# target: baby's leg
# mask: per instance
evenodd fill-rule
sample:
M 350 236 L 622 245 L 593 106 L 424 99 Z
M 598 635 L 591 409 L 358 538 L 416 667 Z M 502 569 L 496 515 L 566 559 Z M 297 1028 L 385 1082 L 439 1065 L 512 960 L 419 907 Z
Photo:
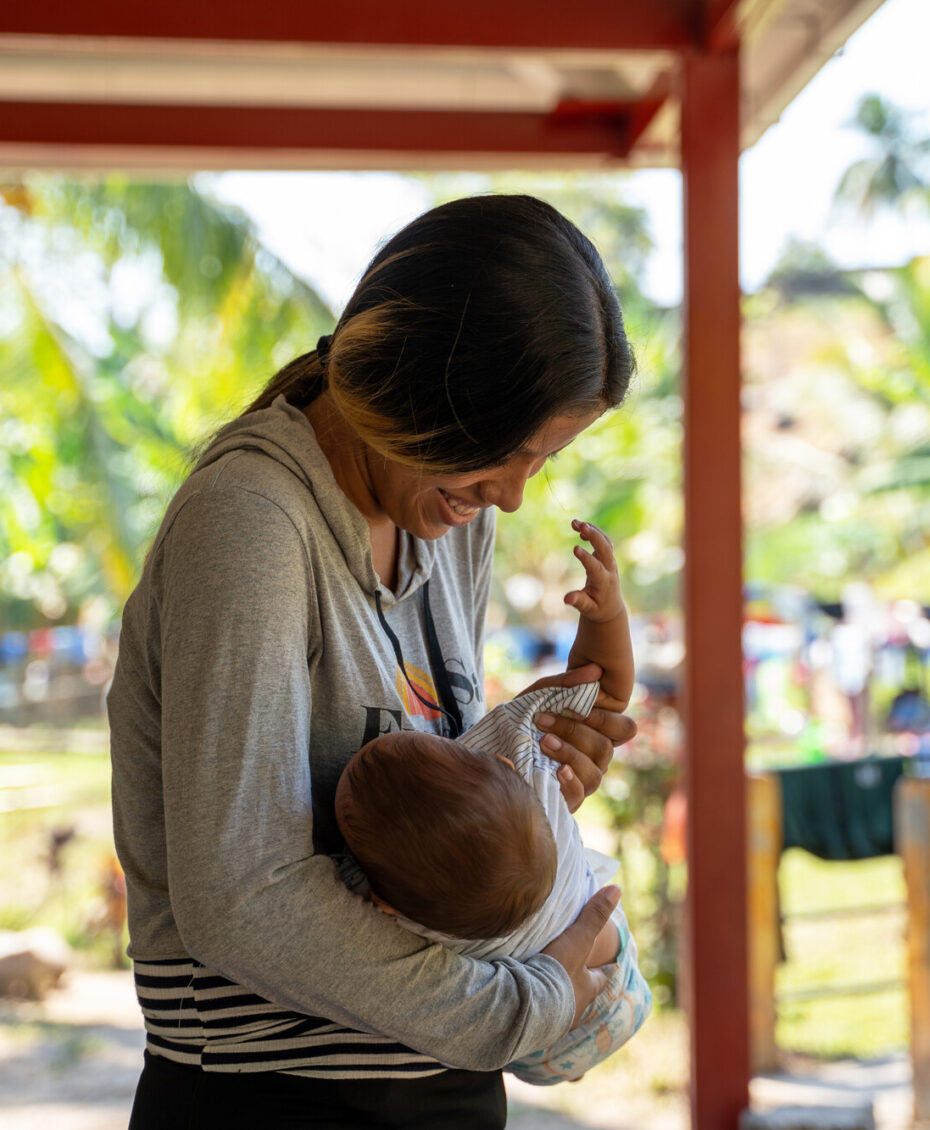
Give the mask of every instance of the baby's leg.
M 622 908 L 619 904 L 612 916 L 620 935 L 621 946 L 616 970 L 606 986 L 583 1014 L 580 1023 L 551 1046 L 512 1063 L 505 1069 L 523 1081 L 538 1085 L 548 1085 L 579 1078 L 626 1043 L 646 1019 L 652 1005 L 652 994 L 638 967 L 638 954 Z

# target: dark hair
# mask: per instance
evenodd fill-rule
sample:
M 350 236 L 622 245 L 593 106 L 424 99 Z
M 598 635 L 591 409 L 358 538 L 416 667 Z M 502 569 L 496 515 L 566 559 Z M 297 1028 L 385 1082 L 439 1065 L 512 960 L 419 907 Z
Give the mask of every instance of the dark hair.
M 349 761 L 337 787 L 335 809 L 340 831 L 378 896 L 403 915 L 427 927 L 462 938 L 494 938 L 510 933 L 543 905 L 556 878 L 557 856 L 550 824 L 535 793 L 515 771 L 495 757 L 435 735 L 412 731 L 396 731 L 371 741 Z
M 526 195 L 488 195 L 457 200 L 432 209 L 406 226 L 376 254 L 341 316 L 322 359 L 314 351 L 296 359 L 278 373 L 248 411 L 268 406 L 280 392 L 297 407 L 305 407 L 327 386 L 339 411 L 365 442 L 397 462 L 438 471 L 470 471 L 496 465 L 520 450 L 555 415 L 605 410 L 623 402 L 634 366 L 617 298 L 597 250 L 575 226 L 547 203 Z

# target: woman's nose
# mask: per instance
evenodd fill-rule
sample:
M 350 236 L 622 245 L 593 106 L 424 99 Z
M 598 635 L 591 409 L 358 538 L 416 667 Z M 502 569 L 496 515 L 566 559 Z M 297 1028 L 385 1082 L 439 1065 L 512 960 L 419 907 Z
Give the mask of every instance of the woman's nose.
M 486 482 L 483 493 L 485 500 L 505 512 L 510 513 L 519 509 L 522 504 L 525 486 L 530 474 L 522 470 L 513 469 L 501 474 L 493 479 Z

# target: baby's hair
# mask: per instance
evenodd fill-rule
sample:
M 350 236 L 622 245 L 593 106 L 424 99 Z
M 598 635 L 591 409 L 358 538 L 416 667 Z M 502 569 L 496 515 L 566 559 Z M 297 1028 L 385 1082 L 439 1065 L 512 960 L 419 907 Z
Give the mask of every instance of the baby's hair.
M 380 737 L 359 750 L 344 770 L 336 794 L 336 817 L 347 846 L 369 878 L 373 892 L 398 912 L 428 928 L 466 939 L 495 938 L 512 932 L 543 905 L 554 883 L 557 865 L 556 849 L 548 819 L 534 792 L 510 766 L 495 757 L 434 735 L 402 730 Z

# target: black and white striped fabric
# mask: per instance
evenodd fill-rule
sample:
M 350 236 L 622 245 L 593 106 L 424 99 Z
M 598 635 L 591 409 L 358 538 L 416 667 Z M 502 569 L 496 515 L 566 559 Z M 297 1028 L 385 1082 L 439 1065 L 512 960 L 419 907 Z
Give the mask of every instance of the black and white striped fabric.
M 347 1029 L 326 1019 L 300 1015 L 279 1007 L 190 959 L 134 961 L 136 989 L 144 1019 L 149 1052 L 176 1062 L 214 1072 L 281 1071 L 290 1074 L 337 1079 L 403 1077 L 408 1078 L 432 1075 L 445 1070 L 440 1063 L 386 1037 L 370 1035 Z
M 535 759 L 550 762 L 553 773 L 560 767 L 539 749 L 540 739 L 544 736 L 535 723 L 535 716 L 544 710 L 556 713 L 571 711 L 585 718 L 590 714 L 599 691 L 599 683 L 591 682 L 567 688 L 554 687 L 528 692 L 500 705 L 487 714 L 458 739 L 463 744 L 488 753 L 509 758 L 519 774 L 531 784 L 533 780 L 532 766 Z

